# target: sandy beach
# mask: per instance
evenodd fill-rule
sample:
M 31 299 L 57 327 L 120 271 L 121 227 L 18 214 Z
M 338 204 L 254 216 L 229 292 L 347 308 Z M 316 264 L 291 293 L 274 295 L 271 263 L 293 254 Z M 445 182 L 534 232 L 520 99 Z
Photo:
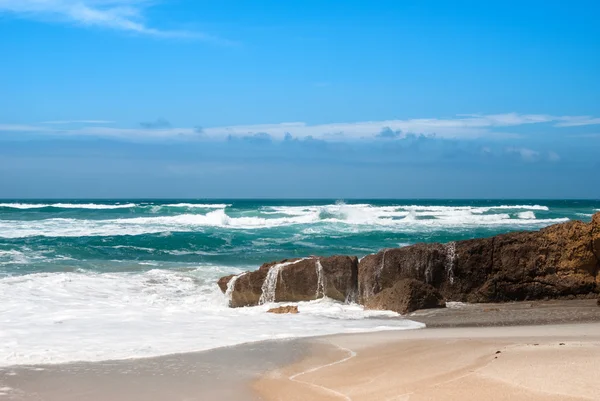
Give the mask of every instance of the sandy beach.
M 400 400 L 404 401 L 439 400 L 506 400 L 517 401 L 534 400 L 555 401 L 600 400 L 600 383 L 597 378 L 600 367 L 600 323 L 561 325 L 461 328 L 437 328 L 397 333 L 388 332 L 364 335 L 336 336 L 320 340 L 309 357 L 300 362 L 271 372 L 254 383 L 255 390 L 266 400 Z
M 597 378 L 600 367 L 600 310 L 594 300 L 572 300 L 568 301 L 544 301 L 492 304 L 450 304 L 450 308 L 423 310 L 412 313 L 407 317 L 427 324 L 427 329 L 412 331 L 331 336 L 315 340 L 309 356 L 298 363 L 274 370 L 254 382 L 254 389 L 266 400 L 454 400 L 458 401 L 481 400 L 600 400 L 600 383 Z

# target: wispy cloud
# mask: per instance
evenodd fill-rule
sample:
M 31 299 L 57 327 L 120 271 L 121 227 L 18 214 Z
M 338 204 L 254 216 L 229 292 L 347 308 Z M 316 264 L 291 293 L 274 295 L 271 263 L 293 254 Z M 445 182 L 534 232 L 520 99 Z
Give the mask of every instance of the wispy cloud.
M 461 115 L 454 118 L 441 118 L 394 120 L 337 123 L 312 125 L 301 122 L 289 123 L 225 126 L 221 127 L 172 127 L 168 120 L 160 119 L 149 122 L 142 122 L 138 128 L 126 128 L 99 126 L 91 123 L 87 126 L 73 127 L 56 126 L 51 128 L 47 125 L 0 125 L 0 132 L 19 132 L 48 133 L 58 135 L 89 136 L 141 140 L 145 139 L 190 138 L 198 138 L 219 140 L 238 137 L 256 137 L 256 135 L 266 135 L 275 140 L 282 140 L 287 137 L 300 138 L 310 138 L 333 142 L 370 140 L 381 138 L 391 140 L 404 138 L 408 135 L 424 135 L 430 137 L 449 139 L 466 139 L 489 138 L 506 139 L 518 137 L 518 135 L 505 132 L 512 127 L 544 123 L 563 128 L 565 123 L 579 121 L 579 126 L 584 121 L 582 117 L 576 116 L 529 115 L 525 114 L 508 113 L 489 115 Z M 600 124 L 600 118 L 585 117 L 588 124 Z M 526 158 L 535 156 L 526 152 L 515 152 Z
M 46 127 L 33 125 L 17 124 L 0 124 L 0 132 L 19 132 L 30 133 L 42 131 L 53 131 Z
M 48 20 L 63 21 L 84 26 L 92 26 L 130 32 L 150 36 L 169 38 L 184 38 L 195 39 L 213 42 L 227 43 L 227 41 L 213 36 L 198 32 L 160 29 L 148 25 L 145 21 L 145 12 L 147 8 L 155 4 L 156 0 L 0 0 L 0 12 L 11 13 L 23 18 L 42 20 Z
M 571 138 L 600 138 L 600 133 L 591 133 L 587 134 L 582 134 L 570 135 Z
M 556 124 L 556 126 L 561 127 L 573 127 L 577 126 L 596 125 L 600 124 L 600 118 L 596 118 L 587 116 L 580 116 L 578 117 L 574 117 L 568 118 Z
M 45 121 L 40 124 L 60 125 L 81 124 L 110 124 L 114 123 L 114 121 L 102 120 L 57 120 L 53 121 Z

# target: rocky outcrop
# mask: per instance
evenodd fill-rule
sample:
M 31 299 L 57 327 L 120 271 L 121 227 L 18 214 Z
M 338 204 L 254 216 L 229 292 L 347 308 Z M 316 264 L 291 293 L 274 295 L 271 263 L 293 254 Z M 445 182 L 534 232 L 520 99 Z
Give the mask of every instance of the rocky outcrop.
M 301 259 L 293 259 L 263 264 L 257 271 L 244 273 L 237 276 L 229 276 L 221 278 L 218 283 L 222 291 L 228 295 L 231 307 L 250 306 L 273 302 L 292 302 L 313 300 L 325 296 L 342 302 L 355 299 L 357 292 L 358 261 L 356 257 L 342 256 L 333 256 L 331 257 L 313 257 Z
M 269 309 L 266 313 L 283 314 L 297 314 L 299 313 L 298 308 L 299 307 L 294 305 L 290 305 L 288 306 L 282 306 L 274 308 Z
M 221 278 L 218 285 L 230 298 L 230 305 L 236 307 L 272 302 L 308 301 L 325 296 L 341 301 L 355 300 L 369 307 L 401 311 L 429 305 L 440 305 L 439 300 L 475 302 L 492 302 L 554 298 L 597 297 L 600 290 L 600 213 L 596 213 L 590 223 L 572 221 L 551 226 L 535 232 L 516 232 L 488 238 L 474 239 L 443 244 L 418 244 L 401 248 L 387 249 L 365 257 L 358 263 L 356 257 L 338 256 L 323 258 L 314 257 L 288 260 L 265 264 L 256 271 Z
M 402 279 L 394 284 L 393 286 L 385 289 L 368 299 L 364 306 L 368 309 L 383 310 L 390 310 L 402 314 L 409 313 L 418 309 L 440 308 L 445 306 L 445 302 L 442 296 L 437 289 L 430 285 L 414 279 Z
M 596 285 L 597 283 L 597 288 L 600 288 L 600 213 L 596 213 L 593 217 L 591 222 L 592 228 L 592 244 L 593 252 L 598 262 L 597 267 L 598 265 L 598 271 Z M 600 297 L 598 301 L 600 307 Z
M 446 244 L 419 244 L 397 249 L 388 249 L 362 259 L 359 265 L 359 297 L 364 304 L 374 296 L 399 281 L 407 278 L 419 280 L 436 287 L 447 300 L 474 302 L 489 302 L 534 299 L 593 296 L 598 293 L 600 261 L 599 253 L 600 214 L 596 214 L 592 222 L 588 224 L 578 221 L 573 221 L 548 227 L 536 232 L 517 232 L 486 238 L 469 240 Z

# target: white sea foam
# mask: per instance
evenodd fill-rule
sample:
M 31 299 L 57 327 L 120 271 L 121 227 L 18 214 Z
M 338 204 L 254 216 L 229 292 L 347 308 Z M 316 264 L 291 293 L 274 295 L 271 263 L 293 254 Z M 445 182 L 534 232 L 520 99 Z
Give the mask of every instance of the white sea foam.
M 134 203 L 120 204 L 94 204 L 90 203 L 86 204 L 70 204 L 66 203 L 44 204 L 35 204 L 13 203 L 0 203 L 0 207 L 20 209 L 32 209 L 52 207 L 54 208 L 77 209 L 95 209 L 100 210 L 107 209 L 117 209 L 132 208 L 138 206 Z
M 232 205 L 230 204 L 203 204 L 183 203 L 180 203 L 176 204 L 167 204 L 163 206 L 170 207 L 190 208 L 217 209 L 223 209 Z
M 72 258 L 57 254 L 51 251 L 34 251 L 28 248 L 24 247 L 19 250 L 14 249 L 6 250 L 0 250 L 0 266 L 15 265 L 25 265 L 37 262 L 44 262 L 73 260 Z
M 3 278 L 0 281 L 0 365 L 55 363 L 74 361 L 93 361 L 162 355 L 173 353 L 203 350 L 261 340 L 384 330 L 397 330 L 421 328 L 422 324 L 398 318 L 394 312 L 366 311 L 358 305 L 346 305 L 327 299 L 297 303 L 300 313 L 296 315 L 277 315 L 265 312 L 276 303 L 248 308 L 226 308 L 226 299 L 214 282 L 220 276 L 232 272 L 231 269 L 205 267 L 194 272 L 182 273 L 154 270 L 144 273 L 47 273 Z
M 459 309 L 464 308 L 469 305 L 466 303 L 453 301 L 449 301 L 447 302 L 446 303 L 446 307 L 452 309 Z
M 30 261 L 30 257 L 26 256 L 23 252 L 16 250 L 0 250 L 0 265 L 15 264 L 28 264 Z
M 536 217 L 533 211 L 524 211 L 526 212 L 522 212 L 518 213 L 518 218 L 521 219 L 536 219 Z
M 326 206 L 278 207 L 273 208 L 279 215 L 274 217 L 266 210 L 258 216 L 228 215 L 223 207 L 204 214 L 182 214 L 171 216 L 142 217 L 98 220 L 89 220 L 65 218 L 54 218 L 38 220 L 0 220 L 0 237 L 9 238 L 19 238 L 35 236 L 60 237 L 132 235 L 180 232 L 201 231 L 206 227 L 217 227 L 248 230 L 270 228 L 295 225 L 311 225 L 303 229 L 303 234 L 337 231 L 343 232 L 354 231 L 384 230 L 395 232 L 412 232 L 420 230 L 463 229 L 495 226 L 521 228 L 538 228 L 551 224 L 567 221 L 567 218 L 537 219 L 531 210 L 519 212 L 518 218 L 512 218 L 509 213 L 510 209 L 521 210 L 527 207 L 536 210 L 546 207 L 537 205 L 504 206 L 486 207 L 487 213 L 482 208 L 461 206 L 383 206 L 334 204 Z M 499 209 L 503 213 L 491 213 L 491 209 Z

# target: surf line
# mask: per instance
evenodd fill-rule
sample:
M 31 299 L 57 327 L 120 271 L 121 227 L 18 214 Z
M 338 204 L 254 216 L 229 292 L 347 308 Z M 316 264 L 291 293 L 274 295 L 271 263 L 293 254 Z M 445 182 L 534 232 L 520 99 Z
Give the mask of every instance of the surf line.
M 296 379 L 300 376 L 318 371 L 325 368 L 344 363 L 349 360 L 357 356 L 356 352 L 350 349 L 335 344 L 331 344 L 336 346 L 337 348 L 347 352 L 348 356 L 334 362 L 322 365 L 317 366 L 295 374 L 291 376 L 289 376 L 289 380 L 297 383 L 304 384 L 314 387 L 338 397 L 342 398 L 348 401 L 353 401 L 350 397 L 345 394 L 324 386 L 310 382 Z

